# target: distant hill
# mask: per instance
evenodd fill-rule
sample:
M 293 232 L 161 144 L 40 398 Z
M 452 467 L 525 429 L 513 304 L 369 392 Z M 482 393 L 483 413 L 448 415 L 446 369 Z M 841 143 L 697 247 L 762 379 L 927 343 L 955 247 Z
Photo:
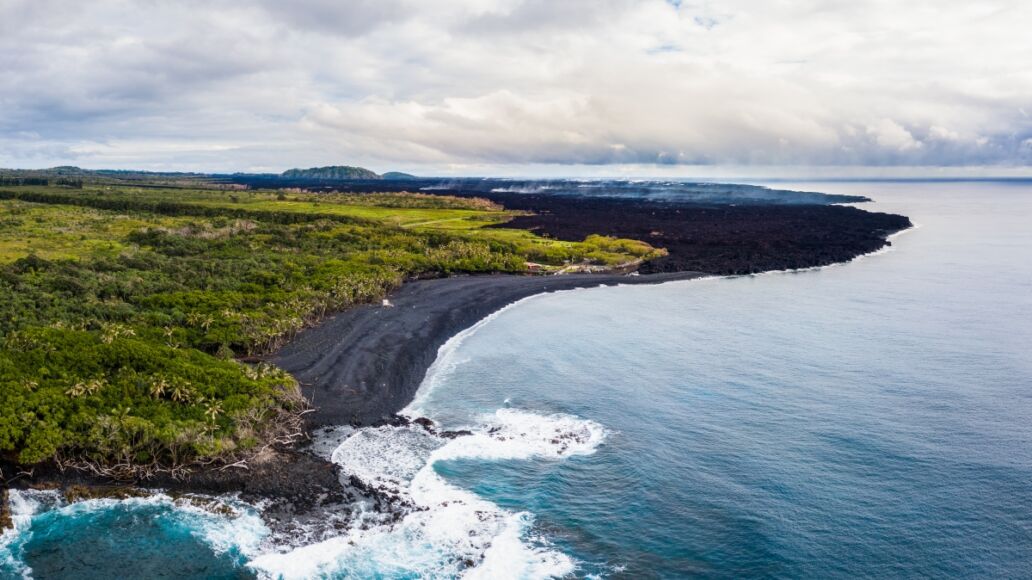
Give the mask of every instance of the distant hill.
M 418 179 L 418 177 L 414 175 L 402 172 L 390 171 L 390 172 L 383 173 L 381 177 L 386 180 L 407 180 Z
M 48 169 L 40 170 L 41 173 L 47 173 L 55 175 L 81 175 L 94 173 L 91 171 L 74 166 L 59 166 Z
M 351 180 L 370 180 L 381 179 L 381 176 L 374 172 L 365 168 L 349 166 L 327 166 L 304 169 L 295 168 L 283 172 L 280 177 L 284 179 L 301 180 L 317 180 L 328 181 Z
M 421 179 L 408 173 L 391 171 L 380 175 L 366 168 L 342 165 L 306 168 L 293 168 L 279 174 L 269 173 L 254 173 L 212 174 L 192 172 L 162 172 L 139 170 L 85 169 L 73 166 L 62 166 L 45 169 L 0 169 L 0 178 L 22 180 L 29 179 L 34 181 L 72 178 L 94 183 L 116 183 L 130 181 L 135 183 L 174 184 L 184 185 L 188 182 L 198 182 L 212 184 L 247 180 L 257 186 L 277 186 L 278 182 L 311 183 L 321 182 L 325 185 L 331 182 L 379 180 L 401 181 Z

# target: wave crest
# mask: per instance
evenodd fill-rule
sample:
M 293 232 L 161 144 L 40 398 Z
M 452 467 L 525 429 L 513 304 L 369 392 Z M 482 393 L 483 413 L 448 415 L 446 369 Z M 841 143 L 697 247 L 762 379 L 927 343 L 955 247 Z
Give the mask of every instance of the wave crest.
M 545 415 L 514 409 L 502 409 L 480 417 L 471 434 L 447 440 L 416 426 L 361 429 L 340 444 L 331 456 L 345 474 L 394 497 L 396 505 L 405 506 L 398 519 L 370 512 L 346 534 L 284 553 L 260 556 L 249 565 L 271 577 L 304 578 L 329 575 L 351 577 L 402 577 L 415 575 L 430 578 L 558 577 L 570 574 L 577 568 L 571 558 L 549 546 L 545 539 L 533 536 L 533 514 L 508 511 L 446 481 L 433 467 L 440 462 L 462 459 L 491 460 L 556 460 L 594 453 L 608 435 L 604 427 L 594 422 L 563 414 Z

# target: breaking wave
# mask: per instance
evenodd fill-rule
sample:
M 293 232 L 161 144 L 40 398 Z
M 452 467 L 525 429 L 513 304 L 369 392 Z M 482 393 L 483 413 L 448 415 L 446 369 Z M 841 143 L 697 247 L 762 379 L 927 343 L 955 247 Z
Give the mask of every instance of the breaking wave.
M 369 510 L 346 534 L 284 553 L 268 554 L 254 559 L 249 565 L 269 576 L 282 578 L 341 577 L 425 577 L 432 578 L 561 577 L 576 570 L 572 559 L 551 547 L 546 539 L 533 534 L 533 514 L 506 510 L 448 482 L 434 467 L 441 462 L 464 459 L 485 460 L 560 460 L 572 456 L 593 453 L 607 436 L 603 426 L 568 415 L 543 415 L 515 409 L 502 409 L 480 417 L 470 433 L 448 439 L 417 426 L 367 428 L 354 432 L 335 449 L 332 458 L 347 476 L 353 476 L 390 498 L 398 512 L 392 515 Z
M 534 531 L 534 514 L 503 509 L 470 491 L 449 483 L 436 469 L 442 463 L 461 460 L 492 461 L 560 461 L 571 456 L 593 454 L 607 437 L 607 430 L 599 423 L 564 414 L 541 414 L 519 409 L 504 408 L 472 418 L 458 431 L 439 435 L 417 424 L 358 429 L 342 428 L 332 430 L 315 443 L 320 453 L 341 467 L 343 479 L 356 478 L 391 503 L 388 510 L 367 506 L 345 534 L 283 552 L 262 555 L 248 564 L 265 576 L 287 579 L 321 577 L 439 578 L 560 577 L 574 572 L 577 564 Z M 413 402 L 401 413 L 412 418 L 429 415 L 424 406 L 430 393 L 460 366 L 459 347 L 469 337 L 516 305 L 537 298 L 537 294 L 502 308 L 451 338 L 442 346 Z

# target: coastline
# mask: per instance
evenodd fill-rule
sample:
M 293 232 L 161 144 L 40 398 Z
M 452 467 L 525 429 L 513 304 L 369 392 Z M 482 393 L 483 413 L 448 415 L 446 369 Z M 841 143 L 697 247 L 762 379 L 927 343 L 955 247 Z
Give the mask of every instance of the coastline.
M 678 271 L 642 274 L 488 275 L 464 275 L 407 281 L 386 298 L 391 305 L 375 304 L 360 305 L 332 315 L 306 329 L 279 350 L 263 358 L 283 368 L 297 378 L 313 409 L 306 417 L 308 436 L 340 426 L 358 427 L 415 422 L 432 431 L 432 423 L 400 415 L 414 401 L 423 380 L 446 342 L 515 302 L 540 294 L 601 286 L 652 284 L 737 274 L 717 274 L 709 272 Z M 10 488 L 64 489 L 82 493 L 84 488 L 94 488 L 96 497 L 118 496 L 127 488 L 190 494 L 239 493 L 244 500 L 267 501 L 272 521 L 325 512 L 326 507 L 350 503 L 360 496 L 387 504 L 391 501 L 360 481 L 342 477 L 338 465 L 312 452 L 308 443 L 285 446 L 268 447 L 243 468 L 215 467 L 198 470 L 181 479 L 162 474 L 145 481 L 125 482 L 42 463 L 26 473 L 15 464 L 0 464 L 2 472 L 17 474 L 6 481 Z M 885 233 L 880 247 L 832 263 L 785 269 L 772 268 L 750 275 L 805 271 L 846 264 L 860 258 L 890 250 L 891 238 L 910 230 L 912 226 Z
M 387 433 L 405 433 L 460 454 L 485 434 L 471 431 L 446 431 L 420 414 L 417 395 L 443 348 L 493 319 L 498 313 L 537 295 L 603 286 L 653 284 L 730 276 L 703 272 L 668 272 L 652 274 L 470 275 L 408 281 L 391 293 L 383 304 L 358 306 L 331 316 L 298 334 L 290 343 L 265 358 L 295 376 L 314 409 L 305 419 L 310 443 L 268 446 L 242 466 L 205 467 L 180 480 L 166 475 L 135 483 L 113 482 L 88 473 L 57 470 L 54 466 L 43 466 L 13 484 L 10 489 L 52 490 L 68 504 L 92 499 L 107 502 L 159 495 L 178 508 L 206 510 L 216 519 L 228 515 L 234 520 L 246 512 L 263 526 L 267 543 L 247 566 L 252 571 L 273 574 L 295 555 L 332 559 L 335 550 L 346 550 L 345 539 L 373 525 L 373 529 L 412 531 L 443 516 L 440 505 L 412 495 L 373 472 L 372 476 L 341 461 L 337 453 L 355 439 L 359 466 L 367 459 L 361 452 L 365 439 Z M 458 569 L 486 563 L 492 539 L 501 525 L 505 533 L 519 533 L 520 527 L 506 519 L 507 512 L 481 506 L 471 499 L 455 499 L 453 508 L 465 516 L 457 524 L 474 547 L 455 556 Z M 561 455 L 591 451 L 594 439 L 584 439 L 584 425 L 548 424 L 548 430 L 563 429 Z M 880 249 L 858 253 L 839 263 L 809 266 L 808 270 L 843 264 L 891 249 L 891 238 L 912 228 L 905 228 L 884 236 Z M 508 421 L 527 420 L 524 416 L 502 419 L 500 441 L 521 436 L 524 426 L 510 433 Z M 562 571 L 573 565 L 562 552 L 545 552 Z M 12 519 L 0 512 L 0 531 Z M 228 508 L 236 502 L 247 511 Z
M 350 425 L 356 427 L 411 422 L 398 414 L 412 402 L 421 383 L 443 345 L 451 338 L 507 306 L 528 297 L 544 293 L 617 284 L 653 284 L 711 276 L 693 271 L 644 275 L 612 274 L 569 274 L 558 276 L 510 275 L 458 276 L 408 281 L 387 297 L 392 306 L 362 305 L 332 315 L 301 333 L 277 352 L 265 358 L 296 376 L 314 409 L 307 417 L 307 433 L 311 438 L 318 430 Z M 113 498 L 152 493 L 216 495 L 237 494 L 245 501 L 263 505 L 263 518 L 273 529 L 287 533 L 362 500 L 392 512 L 392 495 L 353 477 L 345 477 L 337 464 L 315 452 L 307 442 L 288 446 L 268 446 L 242 466 L 215 466 L 196 470 L 181 479 L 162 473 L 144 481 L 117 481 L 92 473 L 61 468 L 53 463 L 40 464 L 28 469 L 0 460 L 0 474 L 7 476 L 2 489 L 59 490 L 70 500 Z M 434 432 L 430 421 L 416 420 L 412 422 Z M 0 531 L 5 520 L 0 513 Z
M 388 297 L 389 305 L 365 305 L 339 313 L 302 332 L 267 360 L 293 374 L 301 384 L 303 392 L 315 409 L 308 417 L 310 427 L 337 425 L 368 426 L 396 420 L 396 415 L 411 403 L 426 373 L 436 358 L 439 350 L 449 339 L 510 304 L 537 294 L 580 288 L 622 284 L 650 284 L 693 279 L 709 275 L 698 272 L 678 272 L 645 275 L 573 274 L 558 276 L 519 276 L 507 275 L 463 276 L 407 282 Z
M 436 359 L 440 350 L 449 340 L 516 302 L 539 294 L 600 286 L 656 284 L 715 276 L 737 275 L 689 271 L 640 274 L 572 274 L 547 276 L 491 275 L 447 277 L 406 282 L 387 297 L 389 305 L 363 305 L 333 315 L 300 333 L 290 342 L 266 359 L 297 377 L 304 394 L 315 409 L 308 418 L 309 429 L 343 425 L 361 427 L 404 421 L 398 414 L 413 402 L 424 378 Z M 911 225 L 884 235 L 881 246 L 840 261 L 797 268 L 771 268 L 750 275 L 809 271 L 848 264 L 858 259 L 890 251 L 892 239 L 919 226 Z
M 340 428 L 412 424 L 442 437 L 454 437 L 462 433 L 436 432 L 432 421 L 401 415 L 414 400 L 425 377 L 445 343 L 510 305 L 538 294 L 600 286 L 651 284 L 719 276 L 798 271 L 847 263 L 861 256 L 875 254 L 891 247 L 890 238 L 914 227 L 905 217 L 876 214 L 859 239 L 852 230 L 841 235 L 845 241 L 830 254 L 822 243 L 800 243 L 795 257 L 787 261 L 777 254 L 785 248 L 776 243 L 763 254 L 751 254 L 754 266 L 743 271 L 731 268 L 724 246 L 711 247 L 712 259 L 693 272 L 683 260 L 666 261 L 660 269 L 646 264 L 638 274 L 584 273 L 545 276 L 504 274 L 455 276 L 407 281 L 390 294 L 385 304 L 362 305 L 331 315 L 301 332 L 279 350 L 263 357 L 295 376 L 314 409 L 305 417 L 307 434 L 317 440 Z M 243 465 L 214 466 L 198 469 L 181 479 L 162 474 L 146 481 L 115 481 L 89 473 L 60 469 L 54 464 L 40 464 L 26 472 L 16 465 L 0 461 L 10 489 L 58 489 L 78 499 L 118 497 L 129 491 L 209 495 L 238 494 L 242 500 L 262 505 L 262 517 L 273 531 L 289 536 L 301 527 L 343 512 L 360 501 L 374 503 L 380 511 L 399 517 L 401 512 L 393 493 L 347 475 L 310 443 L 268 446 Z

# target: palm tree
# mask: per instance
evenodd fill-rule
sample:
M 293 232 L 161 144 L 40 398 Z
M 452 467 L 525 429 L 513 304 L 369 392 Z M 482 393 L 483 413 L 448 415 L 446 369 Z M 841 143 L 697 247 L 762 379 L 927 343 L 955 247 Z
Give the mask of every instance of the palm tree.
M 163 329 L 163 335 L 165 336 L 167 345 L 171 348 L 178 348 L 178 342 L 174 340 L 174 334 L 176 329 L 171 326 L 164 326 Z
M 211 423 L 215 423 L 216 419 L 222 414 L 222 407 L 221 402 L 215 401 L 206 405 L 204 413 Z
M 193 397 L 192 387 L 187 382 L 178 382 L 172 387 L 171 394 L 172 400 L 181 403 L 189 402 Z
M 66 394 L 71 397 L 76 398 L 84 396 L 91 396 L 99 392 L 104 385 L 103 381 L 98 379 L 93 379 L 85 382 L 79 382 L 70 387 L 66 390 Z
M 156 399 L 159 399 L 165 395 L 168 387 L 168 382 L 163 378 L 158 378 L 157 380 L 151 383 L 149 391 L 152 397 Z
M 135 336 L 135 332 L 133 329 L 118 323 L 112 323 L 110 324 L 104 324 L 101 330 L 101 340 L 106 344 L 110 344 L 116 339 L 122 337 L 130 337 Z

